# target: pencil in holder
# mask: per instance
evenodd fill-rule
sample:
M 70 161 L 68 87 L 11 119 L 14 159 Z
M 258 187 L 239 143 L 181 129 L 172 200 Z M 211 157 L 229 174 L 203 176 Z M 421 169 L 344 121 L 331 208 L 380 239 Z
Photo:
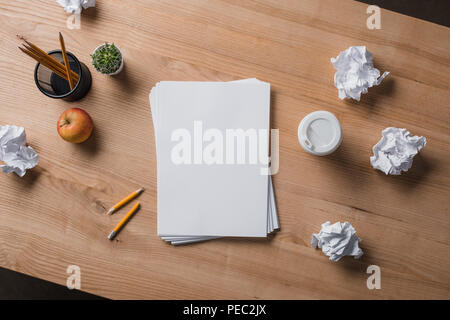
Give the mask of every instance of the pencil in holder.
M 63 99 L 67 101 L 73 101 L 81 99 L 87 94 L 90 89 L 92 81 L 91 73 L 85 64 L 79 61 L 74 55 L 67 51 L 67 55 L 70 69 L 78 75 L 78 80 L 71 91 L 71 88 L 67 80 L 45 66 L 38 62 L 36 65 L 34 72 L 35 83 L 39 90 L 44 94 L 49 97 L 57 99 Z M 50 56 L 64 64 L 63 56 L 61 50 L 54 50 L 47 53 L 50 55 Z

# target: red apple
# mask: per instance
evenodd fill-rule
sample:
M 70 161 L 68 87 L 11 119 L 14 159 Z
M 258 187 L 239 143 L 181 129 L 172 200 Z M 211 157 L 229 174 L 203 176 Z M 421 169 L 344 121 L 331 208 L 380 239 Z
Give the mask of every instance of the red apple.
M 88 113 L 81 109 L 77 108 L 71 108 L 64 111 L 58 119 L 57 128 L 59 135 L 65 140 L 69 142 L 76 143 L 80 143 L 86 141 L 90 136 L 92 132 L 93 128 L 93 122 L 91 118 Z

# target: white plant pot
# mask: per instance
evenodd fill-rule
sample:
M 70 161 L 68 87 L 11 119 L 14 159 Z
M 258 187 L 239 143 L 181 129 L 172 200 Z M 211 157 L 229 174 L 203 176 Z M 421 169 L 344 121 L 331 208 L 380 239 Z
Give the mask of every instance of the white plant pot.
M 123 55 L 119 47 L 118 46 L 114 46 L 117 48 L 121 55 L 121 61 L 120 66 L 115 72 L 107 74 L 102 73 L 99 71 L 94 67 L 94 68 L 98 73 L 106 75 L 111 76 L 119 74 L 122 70 L 124 65 L 124 62 Z M 94 53 L 100 48 L 104 46 L 106 44 L 102 44 L 95 48 Z

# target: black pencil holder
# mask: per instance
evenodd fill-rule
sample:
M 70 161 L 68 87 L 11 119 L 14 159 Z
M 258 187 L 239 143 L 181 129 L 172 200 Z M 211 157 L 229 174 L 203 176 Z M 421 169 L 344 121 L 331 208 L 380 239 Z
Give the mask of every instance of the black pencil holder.
M 66 51 L 69 64 L 71 70 L 78 74 L 79 79 L 71 91 L 68 81 L 57 74 L 45 66 L 37 62 L 34 72 L 34 76 L 36 85 L 42 93 L 49 97 L 57 99 L 63 99 L 67 101 L 74 101 L 80 99 L 86 95 L 90 89 L 92 81 L 91 73 L 85 64 L 79 61 L 74 55 Z M 62 53 L 60 50 L 54 50 L 47 53 L 57 60 L 64 64 Z

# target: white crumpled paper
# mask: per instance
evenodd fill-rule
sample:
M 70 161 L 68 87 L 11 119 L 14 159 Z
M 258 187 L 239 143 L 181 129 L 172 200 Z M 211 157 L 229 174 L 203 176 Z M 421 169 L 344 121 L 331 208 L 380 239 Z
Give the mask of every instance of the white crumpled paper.
M 363 251 L 359 248 L 358 243 L 362 240 L 356 236 L 356 232 L 349 222 L 345 222 L 343 223 L 337 222 L 331 225 L 328 220 L 326 223 L 322 224 L 322 228 L 320 232 L 312 235 L 312 247 L 317 248 L 321 248 L 324 253 L 333 261 L 338 261 L 345 256 L 353 256 L 356 260 L 363 255 Z
M 95 5 L 95 0 L 55 0 L 62 6 L 63 6 L 65 11 L 72 14 L 80 14 L 82 10 L 82 8 L 86 9 L 90 7 L 94 7 Z
M 30 169 L 37 165 L 38 161 L 38 156 L 31 146 L 25 146 L 26 142 L 26 136 L 24 128 L 22 127 L 6 125 L 7 126 L 0 126 L 0 161 L 4 161 L 4 164 L 0 166 L 5 173 L 9 173 L 14 172 L 22 178 L 25 174 L 27 169 Z
M 379 85 L 384 78 L 390 73 L 385 71 L 380 78 L 380 71 L 373 67 L 373 63 L 372 54 L 368 51 L 367 51 L 365 46 L 351 46 L 346 50 L 342 51 L 337 58 L 331 58 L 331 61 L 337 71 L 334 76 L 334 83 L 338 91 L 339 99 L 352 98 L 359 101 L 362 93 L 367 93 L 369 88 L 376 85 Z
M 382 131 L 382 137 L 378 143 L 373 148 L 374 155 L 370 157 L 371 164 L 374 168 L 382 171 L 387 175 L 400 175 L 402 171 L 406 172 L 411 168 L 414 156 L 426 145 L 426 137 L 413 136 L 408 130 L 392 127 L 388 127 Z

